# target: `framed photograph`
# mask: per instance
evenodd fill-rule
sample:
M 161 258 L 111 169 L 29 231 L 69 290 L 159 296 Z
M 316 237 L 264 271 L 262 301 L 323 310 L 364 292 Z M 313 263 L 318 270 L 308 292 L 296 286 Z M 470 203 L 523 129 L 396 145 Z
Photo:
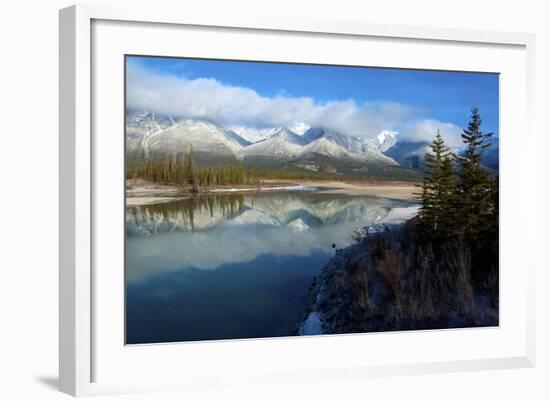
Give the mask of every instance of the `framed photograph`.
M 269 383 L 534 366 L 534 258 L 528 234 L 534 223 L 534 157 L 524 143 L 533 143 L 534 39 L 532 35 L 326 21 L 261 18 L 236 20 L 138 8 L 116 9 L 100 6 L 74 6 L 60 11 L 60 390 L 73 395 L 207 388 L 248 383 Z

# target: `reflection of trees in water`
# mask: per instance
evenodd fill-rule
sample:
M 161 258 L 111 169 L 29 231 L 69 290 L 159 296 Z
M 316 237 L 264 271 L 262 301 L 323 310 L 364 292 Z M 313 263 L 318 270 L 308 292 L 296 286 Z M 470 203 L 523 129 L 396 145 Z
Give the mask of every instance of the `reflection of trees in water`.
M 135 207 L 128 208 L 126 212 L 127 215 L 126 220 L 133 223 L 138 227 L 144 224 L 151 223 L 156 226 L 159 222 L 171 222 L 174 230 L 178 222 L 183 223 L 194 231 L 196 215 L 207 214 L 212 218 L 218 214 L 225 218 L 231 218 L 244 210 L 245 204 L 245 200 L 243 194 L 228 194 L 226 195 L 212 195 L 198 196 L 178 201 L 168 203 Z
M 355 196 L 317 192 L 265 192 L 208 194 L 169 203 L 127 208 L 127 232 L 132 235 L 147 235 L 178 230 L 191 231 L 210 229 L 229 220 L 235 220 L 239 224 L 265 224 L 286 225 L 292 223 L 300 227 L 316 227 L 328 224 L 336 224 L 346 221 L 372 220 L 374 222 L 385 217 L 396 204 L 407 205 L 407 202 L 361 196 Z M 241 217 L 245 220 L 236 220 Z

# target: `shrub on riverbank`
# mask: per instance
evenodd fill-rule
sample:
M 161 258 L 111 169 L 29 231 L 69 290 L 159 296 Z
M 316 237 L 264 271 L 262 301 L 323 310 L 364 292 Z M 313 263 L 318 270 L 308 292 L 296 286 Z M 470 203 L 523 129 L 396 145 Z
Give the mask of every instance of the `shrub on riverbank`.
M 471 273 L 474 266 L 470 248 L 462 239 L 454 239 L 442 244 L 441 252 L 436 252 L 431 244 L 420 244 L 416 241 L 419 219 L 414 219 L 403 225 L 370 234 L 356 244 L 338 252 L 314 283 L 306 300 L 307 313 L 316 312 L 321 318 L 322 333 L 342 333 L 466 327 L 498 325 L 498 273 L 495 269 L 492 278 L 480 284 L 472 281 Z

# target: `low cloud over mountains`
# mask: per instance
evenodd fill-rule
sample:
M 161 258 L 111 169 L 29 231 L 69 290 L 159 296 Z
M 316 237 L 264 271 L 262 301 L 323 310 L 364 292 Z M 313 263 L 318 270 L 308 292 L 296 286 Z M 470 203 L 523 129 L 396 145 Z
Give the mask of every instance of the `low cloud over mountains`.
M 422 110 L 401 103 L 382 101 L 359 104 L 351 99 L 320 102 L 311 97 L 294 97 L 290 95 L 280 95 L 272 97 L 263 96 L 253 89 L 229 85 L 212 78 L 189 79 L 179 76 L 151 71 L 131 62 L 127 64 L 126 100 L 128 109 L 145 110 L 177 118 L 207 119 L 227 127 L 243 127 L 256 130 L 269 129 L 276 127 L 320 127 L 347 135 L 365 138 L 376 141 L 376 136 L 383 130 L 399 131 L 400 140 L 416 142 L 431 141 L 439 128 L 449 147 L 461 146 L 460 138 L 461 128 L 449 122 L 444 122 L 424 116 Z

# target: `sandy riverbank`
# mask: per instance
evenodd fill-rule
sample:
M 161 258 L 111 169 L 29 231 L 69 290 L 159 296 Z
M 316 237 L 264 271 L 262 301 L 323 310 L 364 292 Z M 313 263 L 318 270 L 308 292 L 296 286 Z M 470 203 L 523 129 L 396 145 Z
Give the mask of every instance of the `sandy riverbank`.
M 418 192 L 418 188 L 412 183 L 389 182 L 371 183 L 353 183 L 337 181 L 301 181 L 300 184 L 308 186 L 314 186 L 324 189 L 324 193 L 335 193 L 354 195 L 368 195 L 403 200 L 414 200 L 415 198 L 414 193 Z
M 375 196 L 403 200 L 415 200 L 414 194 L 418 189 L 412 183 L 392 182 L 379 182 L 375 183 L 363 182 L 322 181 L 290 180 L 264 180 L 260 186 L 244 185 L 205 189 L 203 193 L 224 193 L 231 192 L 235 193 L 265 190 L 299 190 L 303 188 L 307 190 L 312 187 L 322 189 L 324 193 L 328 193 L 354 195 Z M 187 198 L 191 195 L 176 186 L 156 184 L 140 180 L 127 183 L 126 196 L 126 205 L 130 207 L 135 206 L 142 206 L 170 202 Z

